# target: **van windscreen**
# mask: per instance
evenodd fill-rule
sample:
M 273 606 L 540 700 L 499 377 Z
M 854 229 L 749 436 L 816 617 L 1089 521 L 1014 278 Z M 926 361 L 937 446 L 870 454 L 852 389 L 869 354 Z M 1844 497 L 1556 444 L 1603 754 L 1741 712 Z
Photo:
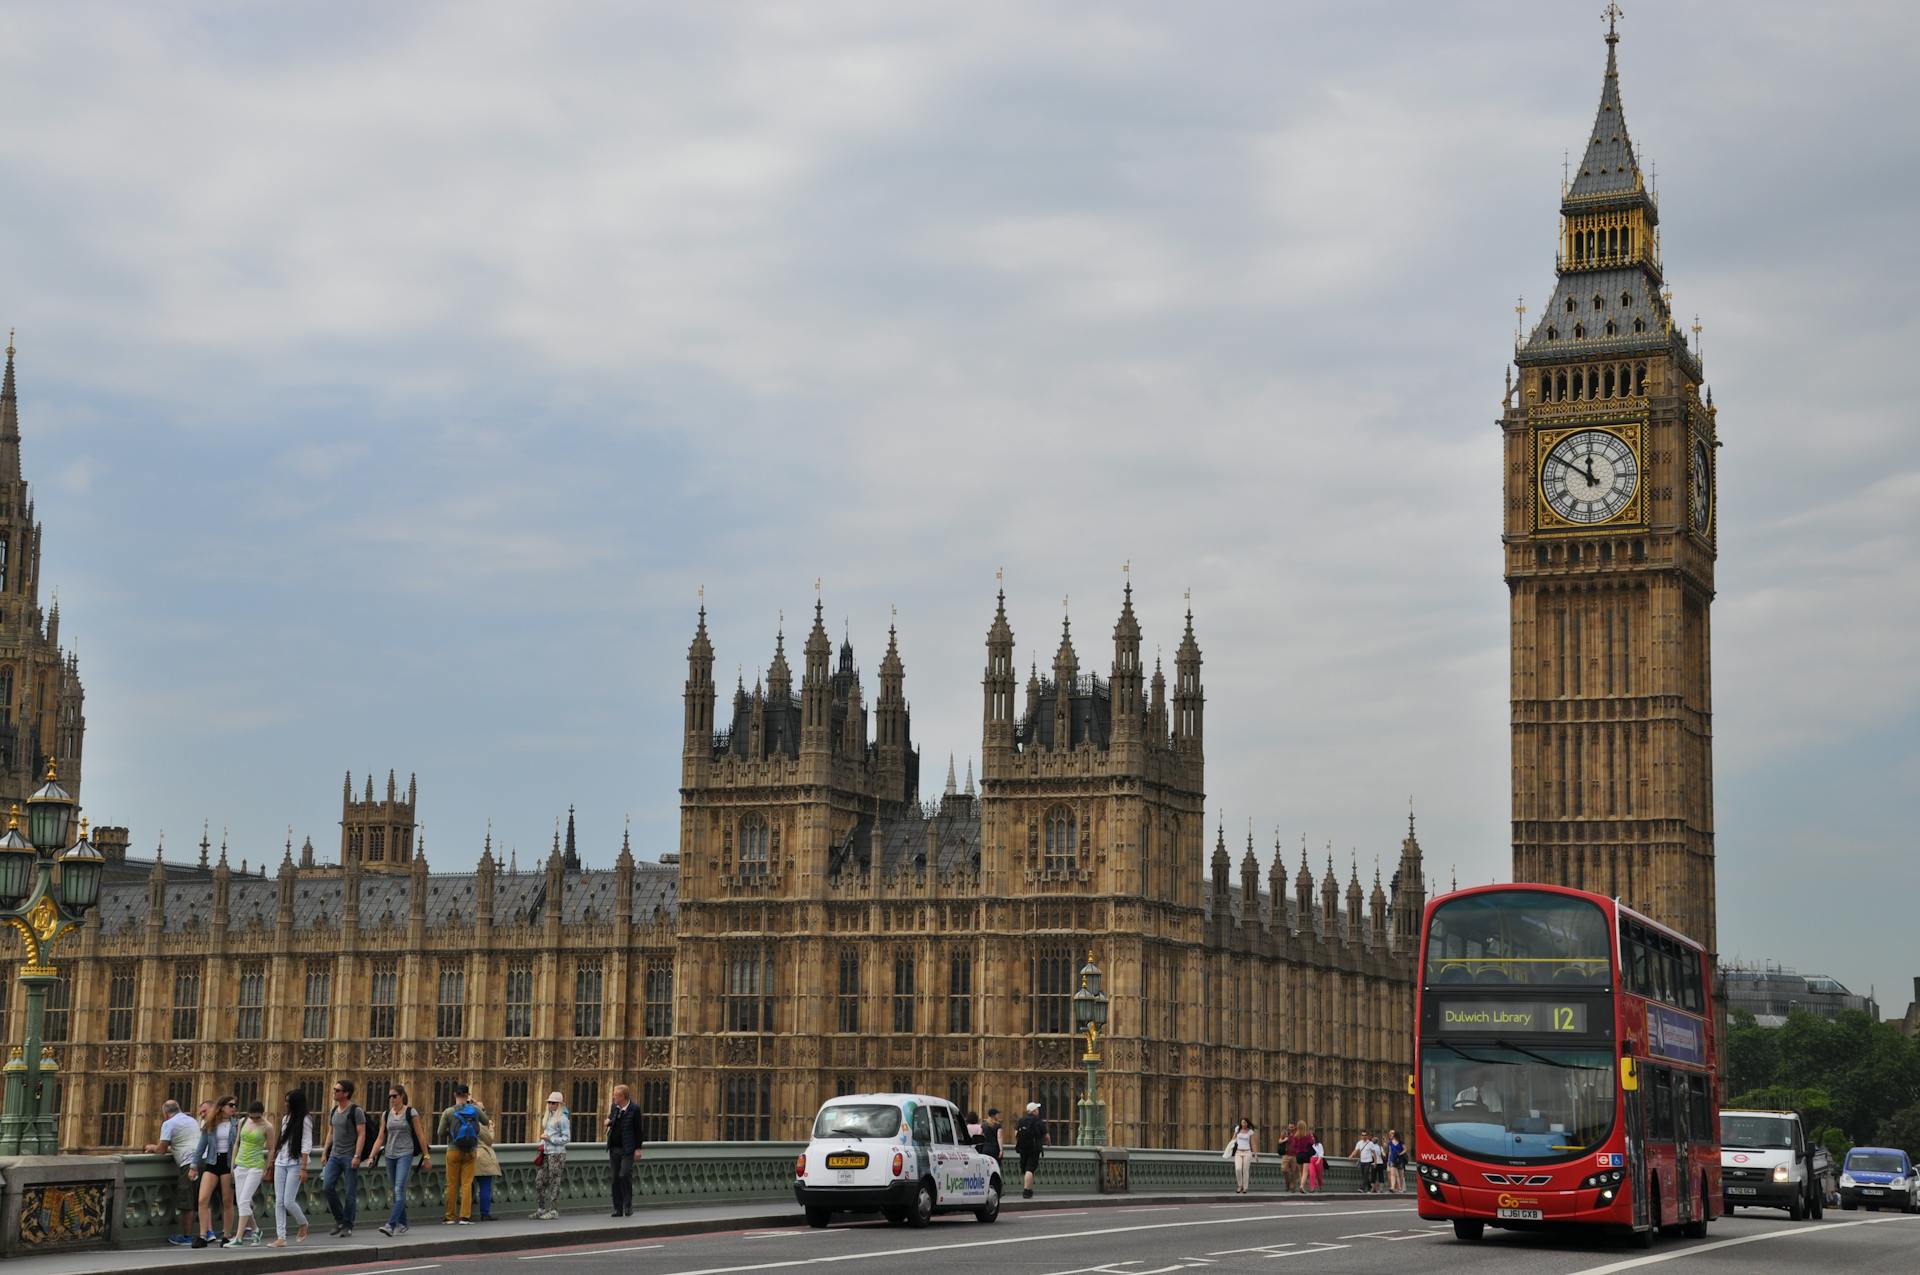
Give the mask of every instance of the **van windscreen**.
M 1895 1174 L 1903 1174 L 1905 1169 L 1903 1157 L 1896 1151 L 1868 1151 L 1854 1150 L 1849 1153 L 1844 1166 L 1846 1171 Z
M 898 1134 L 902 1122 L 899 1108 L 889 1104 L 842 1104 L 825 1106 L 817 1116 L 812 1137 L 817 1138 L 892 1138 Z

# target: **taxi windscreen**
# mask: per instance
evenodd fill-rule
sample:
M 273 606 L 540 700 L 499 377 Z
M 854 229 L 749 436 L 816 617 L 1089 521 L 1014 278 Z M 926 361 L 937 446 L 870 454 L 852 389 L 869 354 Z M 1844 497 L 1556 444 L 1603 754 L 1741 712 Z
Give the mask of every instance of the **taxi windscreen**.
M 813 1138 L 892 1138 L 898 1134 L 901 1123 L 901 1113 L 897 1107 L 889 1104 L 845 1104 L 827 1106 L 819 1112 L 812 1134 Z

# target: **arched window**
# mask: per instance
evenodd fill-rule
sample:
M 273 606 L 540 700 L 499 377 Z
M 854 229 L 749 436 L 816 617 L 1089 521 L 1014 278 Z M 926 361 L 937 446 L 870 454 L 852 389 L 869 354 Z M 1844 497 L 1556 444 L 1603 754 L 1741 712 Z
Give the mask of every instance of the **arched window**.
M 746 815 L 740 821 L 738 849 L 738 871 L 743 876 L 764 876 L 769 871 L 769 830 L 765 819 L 758 815 Z
M 1622 292 L 1620 302 L 1622 308 L 1630 308 L 1632 304 L 1632 299 L 1631 294 L 1627 292 Z
M 1542 372 L 1540 376 L 1540 383 L 1539 394 L 1541 401 L 1546 402 L 1553 401 L 1552 377 L 1550 373 Z
M 1046 820 L 1046 841 L 1044 867 L 1049 870 L 1073 870 L 1077 865 L 1077 842 L 1078 826 L 1072 810 L 1065 806 L 1056 806 L 1049 811 Z
M 1600 295 L 1596 293 L 1593 299 L 1593 310 L 1600 311 L 1604 305 L 1604 298 Z
M 1647 367 L 1645 363 L 1635 365 L 1635 395 L 1645 396 L 1646 391 Z
M 1556 401 L 1562 402 L 1567 401 L 1569 389 L 1567 374 L 1563 371 L 1556 376 Z
M 1557 340 L 1558 336 L 1558 331 L 1556 327 L 1550 325 L 1547 329 L 1546 333 L 1548 341 Z
M 1617 335 L 1617 326 L 1614 320 L 1608 320 L 1604 326 L 1605 335 L 1610 336 Z M 1609 373 L 1609 380 L 1611 378 Z
M 1575 339 L 1584 339 L 1586 334 L 1584 324 L 1576 324 L 1573 333 Z
M 1632 232 L 1631 227 L 1622 228 L 1621 235 L 1621 250 L 1623 255 L 1631 255 L 1632 249 Z
M 1568 313 L 1573 313 L 1576 308 L 1575 302 L 1572 297 L 1568 297 L 1565 304 L 1565 308 Z
M 1645 331 L 1645 321 L 1639 317 L 1634 320 L 1634 332 L 1641 333 Z
M 1604 395 L 1610 398 L 1615 395 L 1615 372 L 1613 366 L 1608 366 L 1605 371 L 1604 378 Z

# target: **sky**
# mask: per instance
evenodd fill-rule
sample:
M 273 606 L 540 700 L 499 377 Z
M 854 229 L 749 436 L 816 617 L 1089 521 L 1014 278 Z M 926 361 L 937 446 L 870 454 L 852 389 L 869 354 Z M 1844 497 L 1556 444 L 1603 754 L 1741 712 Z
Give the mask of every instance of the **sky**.
M 470 867 L 485 837 L 535 863 L 571 805 L 587 863 L 610 864 L 628 818 L 639 858 L 674 849 L 684 659 L 703 589 L 721 677 L 754 682 L 781 626 L 803 635 L 816 595 L 873 683 L 890 621 L 898 625 L 926 797 L 979 750 L 983 646 L 1001 570 L 1021 661 L 1049 663 L 1068 613 L 1083 668 L 1103 669 L 1127 578 L 1150 646 L 1172 656 L 1189 594 L 1206 667 L 1208 796 L 1232 846 L 1391 870 L 1412 800 L 1431 873 L 1468 885 L 1509 874 L 1507 662 L 1498 411 L 1519 301 L 1550 294 L 1562 158 L 1587 136 L 1605 63 L 1598 4 L 803 4 L 7 4 L 0 16 L 0 324 L 16 327 L 24 459 L 47 533 L 43 567 L 87 687 L 86 813 L 190 859 L 204 822 L 237 860 L 277 862 L 288 834 L 336 854 L 341 777 L 417 773 L 430 863 Z M 1721 949 L 1836 976 L 1898 1014 L 1915 977 L 1913 793 L 1920 790 L 1920 488 L 1912 389 L 1920 11 L 1903 4 L 1634 6 L 1620 25 L 1624 111 L 1661 194 L 1664 263 L 1679 313 L 1698 316 L 1723 439 L 1713 654 Z

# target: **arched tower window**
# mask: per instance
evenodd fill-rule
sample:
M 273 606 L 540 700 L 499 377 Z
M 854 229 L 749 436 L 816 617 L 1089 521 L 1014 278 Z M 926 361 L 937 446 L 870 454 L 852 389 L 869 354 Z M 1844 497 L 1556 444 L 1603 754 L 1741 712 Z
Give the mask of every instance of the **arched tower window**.
M 741 819 L 739 830 L 738 855 L 739 873 L 744 876 L 764 876 L 769 870 L 769 830 L 764 817 L 752 813 Z
M 1556 401 L 1565 402 L 1568 397 L 1568 379 L 1565 371 L 1560 371 L 1556 377 Z
M 1071 809 L 1065 806 L 1057 806 L 1048 811 L 1046 820 L 1045 868 L 1049 870 L 1073 870 L 1077 865 L 1077 821 Z
M 1635 365 L 1635 394 L 1643 397 L 1646 391 L 1647 365 L 1643 363 Z
M 1573 333 L 1575 339 L 1584 339 L 1586 335 L 1584 324 L 1576 324 Z
M 1546 402 L 1553 400 L 1552 378 L 1550 373 L 1542 372 L 1540 376 L 1540 383 L 1539 394 L 1541 401 Z

